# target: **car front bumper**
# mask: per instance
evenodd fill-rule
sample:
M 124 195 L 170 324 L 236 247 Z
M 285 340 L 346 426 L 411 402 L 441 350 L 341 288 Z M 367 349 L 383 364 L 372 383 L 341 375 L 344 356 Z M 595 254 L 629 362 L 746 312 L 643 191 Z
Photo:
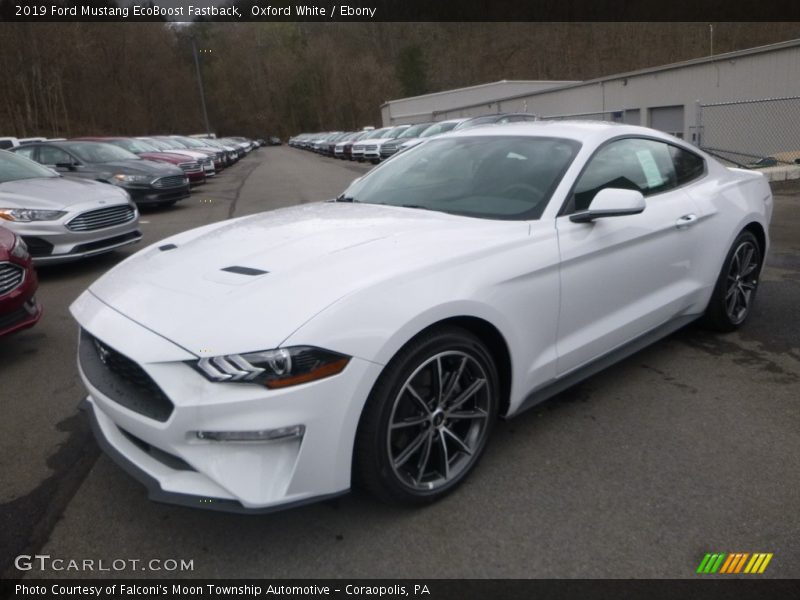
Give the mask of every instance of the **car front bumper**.
M 165 188 L 145 187 L 147 188 L 133 187 L 125 187 L 133 201 L 138 205 L 151 205 L 176 201 L 189 197 L 190 193 L 190 183 L 188 182 L 180 186 Z
M 66 262 L 100 254 L 141 241 L 142 235 L 139 230 L 138 213 L 131 220 L 115 225 L 87 231 L 74 231 L 67 228 L 68 223 L 82 214 L 99 208 L 96 202 L 71 205 L 69 212 L 60 219 L 53 221 L 15 222 L 3 222 L 4 226 L 12 230 L 24 240 L 36 265 Z
M 39 320 L 42 314 L 42 308 L 36 299 L 34 295 L 38 287 L 38 277 L 29 258 L 24 265 L 16 261 L 12 263 L 24 269 L 23 280 L 13 289 L 0 296 L 0 337 L 35 325 Z
M 148 486 L 153 500 L 235 512 L 262 512 L 338 495 L 349 490 L 354 437 L 363 404 L 379 373 L 380 365 L 353 357 L 342 373 L 325 379 L 280 390 L 270 390 L 256 384 L 211 383 L 184 362 L 197 357 L 111 309 L 87 291 L 72 305 L 72 312 L 84 330 L 140 367 L 173 405 L 168 417 L 143 414 L 149 410 L 125 400 L 119 390 L 118 376 L 91 354 L 100 355 L 84 333 L 79 350 L 79 372 L 89 394 L 85 401 L 100 443 L 111 457 Z M 197 431 L 257 431 L 297 427 L 303 426 L 302 434 L 270 441 L 248 442 L 223 442 L 197 438 Z

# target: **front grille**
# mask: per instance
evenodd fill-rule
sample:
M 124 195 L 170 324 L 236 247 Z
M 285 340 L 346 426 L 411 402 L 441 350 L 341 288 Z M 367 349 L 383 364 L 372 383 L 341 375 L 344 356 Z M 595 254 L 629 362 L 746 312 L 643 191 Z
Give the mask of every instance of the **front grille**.
M 369 151 L 373 151 L 377 149 L 377 145 L 373 144 L 368 145 L 364 146 L 364 150 L 365 152 Z
M 21 285 L 24 279 L 24 269 L 18 265 L 10 263 L 0 263 L 0 296 L 10 292 Z
M 164 188 L 175 187 L 183 185 L 185 179 L 183 175 L 176 175 L 174 176 L 168 176 L 157 179 L 153 182 L 153 187 L 160 188 Z
M 129 222 L 135 218 L 136 212 L 132 206 L 126 204 L 103 208 L 86 212 L 79 215 L 67 223 L 66 227 L 73 231 L 90 231 L 118 225 Z
M 174 409 L 173 404 L 151 377 L 135 362 L 96 338 L 81 328 L 79 344 L 79 358 L 82 371 L 91 384 L 110 399 L 128 409 L 163 423 L 168 420 Z
M 199 169 L 201 165 L 197 162 L 189 162 L 187 163 L 181 163 L 178 165 L 182 170 L 187 172 L 191 171 L 195 171 Z

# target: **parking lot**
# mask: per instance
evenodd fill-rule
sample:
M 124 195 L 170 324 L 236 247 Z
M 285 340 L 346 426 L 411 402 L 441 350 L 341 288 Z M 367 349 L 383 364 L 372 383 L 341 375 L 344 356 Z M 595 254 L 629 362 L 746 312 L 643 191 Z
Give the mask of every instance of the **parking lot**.
M 1 559 L 6 576 L 19 576 L 12 563 L 16 554 L 37 552 L 67 559 L 192 559 L 192 572 L 121 570 L 99 575 L 209 577 L 407 577 L 411 578 L 556 577 L 692 577 L 705 552 L 774 552 L 767 577 L 800 577 L 800 436 L 800 310 L 800 185 L 777 187 L 771 251 L 752 318 L 739 333 L 718 336 L 690 326 L 514 420 L 499 423 L 482 464 L 457 492 L 431 507 L 415 511 L 387 507 L 358 492 L 333 501 L 263 516 L 239 516 L 156 504 L 146 499 L 146 490 L 98 451 L 78 406 L 83 393 L 75 364 L 76 327 L 67 306 L 99 275 L 138 249 L 177 232 L 222 219 L 335 196 L 370 167 L 323 157 L 285 147 L 259 149 L 171 209 L 145 211 L 141 218 L 144 240 L 137 246 L 79 263 L 40 269 L 40 297 L 46 313 L 37 327 L 0 341 L 0 384 L 6 416 L 0 424 Z M 27 573 L 35 577 L 90 577 L 99 573 L 51 571 Z

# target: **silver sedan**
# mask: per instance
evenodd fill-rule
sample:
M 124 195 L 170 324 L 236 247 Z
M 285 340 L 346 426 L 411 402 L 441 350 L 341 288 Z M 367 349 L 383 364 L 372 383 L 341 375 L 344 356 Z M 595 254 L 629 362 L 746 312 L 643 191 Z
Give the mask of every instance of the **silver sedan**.
M 0 223 L 20 236 L 25 241 L 36 264 L 70 261 L 106 252 L 140 241 L 142 236 L 139 230 L 138 212 L 126 191 L 113 185 L 91 181 L 64 178 L 50 169 L 23 157 L 0 150 Z

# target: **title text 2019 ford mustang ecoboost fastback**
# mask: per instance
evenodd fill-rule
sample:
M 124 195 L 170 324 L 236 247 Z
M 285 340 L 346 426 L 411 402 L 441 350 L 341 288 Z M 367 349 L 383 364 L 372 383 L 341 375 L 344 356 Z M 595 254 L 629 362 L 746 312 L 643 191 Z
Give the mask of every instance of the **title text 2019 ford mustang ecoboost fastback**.
M 142 250 L 102 276 L 70 308 L 80 325 L 79 367 L 89 393 L 86 402 L 97 436 L 106 451 L 148 486 L 153 499 L 242 512 L 268 510 L 344 493 L 354 481 L 383 499 L 418 505 L 438 499 L 463 481 L 482 455 L 496 417 L 510 417 L 697 318 L 722 332 L 739 328 L 750 312 L 767 248 L 773 196 L 763 175 L 727 167 L 683 141 L 647 128 L 588 122 L 541 122 L 479 127 L 431 138 L 396 156 L 353 183 L 339 198 L 216 223 L 176 235 Z

